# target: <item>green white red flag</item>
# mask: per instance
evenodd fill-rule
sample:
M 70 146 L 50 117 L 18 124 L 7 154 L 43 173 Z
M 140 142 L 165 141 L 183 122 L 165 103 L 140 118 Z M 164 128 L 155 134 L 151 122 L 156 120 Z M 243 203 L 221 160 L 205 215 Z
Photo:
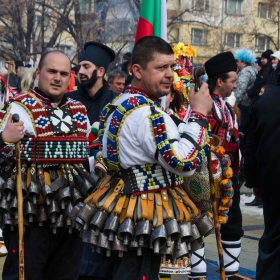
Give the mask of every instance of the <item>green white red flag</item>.
M 152 35 L 160 37 L 165 40 L 167 40 L 167 17 L 166 0 L 142 0 L 139 19 L 135 39 L 135 43 L 141 38 L 146 36 L 150 36 Z

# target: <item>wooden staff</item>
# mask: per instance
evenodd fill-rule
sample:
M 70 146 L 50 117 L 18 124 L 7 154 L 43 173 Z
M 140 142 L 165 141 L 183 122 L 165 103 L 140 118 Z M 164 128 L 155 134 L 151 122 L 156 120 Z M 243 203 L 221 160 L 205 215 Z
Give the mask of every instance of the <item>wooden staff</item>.
M 220 280 L 225 280 L 225 272 L 223 254 L 220 231 L 220 226 L 218 218 L 218 210 L 216 198 L 215 193 L 214 179 L 212 169 L 212 165 L 211 152 L 210 150 L 207 157 L 208 163 L 209 178 L 210 184 L 210 194 L 212 205 L 213 213 L 214 223 L 216 238 L 218 252 L 220 268 Z
M 9 89 L 10 91 L 9 83 L 10 79 L 11 67 L 15 65 L 13 61 L 8 61 L 6 62 L 8 65 L 8 70 L 6 82 L 6 89 L 5 102 L 6 104 L 9 100 L 9 96 L 10 94 Z
M 20 280 L 24 280 L 24 234 L 23 230 L 24 226 L 23 213 L 23 203 L 22 188 L 21 167 L 20 146 L 20 141 L 15 144 L 16 155 L 17 175 L 17 190 L 18 210 L 18 223 L 19 243 L 19 278 Z M 19 120 L 19 115 L 14 113 L 12 118 L 13 122 L 18 122 Z

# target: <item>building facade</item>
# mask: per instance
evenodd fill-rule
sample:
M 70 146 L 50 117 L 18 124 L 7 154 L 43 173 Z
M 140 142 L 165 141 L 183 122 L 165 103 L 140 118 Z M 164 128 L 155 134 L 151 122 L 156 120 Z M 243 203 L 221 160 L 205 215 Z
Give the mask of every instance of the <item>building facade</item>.
M 173 0 L 167 1 L 168 13 L 168 39 L 170 43 L 175 43 L 179 41 L 190 44 L 197 49 L 197 57 L 194 62 L 199 65 L 203 65 L 205 61 L 214 55 L 224 51 L 233 51 L 239 48 L 245 47 L 250 49 L 260 56 L 262 52 L 268 49 L 275 51 L 279 49 L 279 23 L 280 1 L 278 0 L 202 0 Z

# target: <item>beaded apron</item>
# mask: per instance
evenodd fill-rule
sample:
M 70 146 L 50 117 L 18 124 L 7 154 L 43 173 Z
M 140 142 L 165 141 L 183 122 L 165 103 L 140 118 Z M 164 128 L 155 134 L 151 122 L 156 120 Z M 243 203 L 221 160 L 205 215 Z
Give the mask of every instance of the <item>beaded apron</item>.
M 166 130 L 163 114 L 155 111 L 156 103 L 143 95 L 135 95 L 129 97 L 119 105 L 109 104 L 101 112 L 100 133 L 99 138 L 102 145 L 104 131 L 108 126 L 107 149 L 107 156 L 105 160 L 110 172 L 98 184 L 97 189 L 84 201 L 94 210 L 93 218 L 89 220 L 82 218 L 79 213 L 75 221 L 80 221 L 80 228 L 83 232 L 83 241 L 91 244 L 93 249 L 98 251 L 105 250 L 107 256 L 111 256 L 111 250 L 118 250 L 120 258 L 126 250 L 136 250 L 139 257 L 146 248 L 153 248 L 155 253 L 162 254 L 161 271 L 167 273 L 188 274 L 190 270 L 190 256 L 192 249 L 192 243 L 200 244 L 201 235 L 194 234 L 199 232 L 198 227 L 202 219 L 207 219 L 212 228 L 212 223 L 206 216 L 201 217 L 198 209 L 180 186 L 183 182 L 181 177 L 166 171 L 158 164 L 151 164 L 137 165 L 125 170 L 121 168 L 120 164 L 118 140 L 122 125 L 128 115 L 137 109 L 147 105 L 151 108 L 150 123 L 159 152 L 173 168 L 186 171 L 201 163 L 209 146 L 205 143 L 201 143 L 201 153 L 193 152 L 189 160 L 181 160 L 173 152 Z M 112 113 L 111 121 L 107 122 L 108 118 Z
M 21 172 L 22 182 L 22 189 L 24 201 L 24 208 L 25 226 L 37 221 L 39 225 L 48 224 L 53 228 L 54 234 L 57 227 L 67 227 L 70 233 L 75 225 L 71 220 L 70 216 L 73 208 L 83 202 L 84 198 L 88 196 L 96 186 L 98 178 L 94 173 L 89 173 L 84 167 L 83 163 L 87 163 L 88 159 L 88 151 L 84 148 L 88 145 L 87 130 L 87 116 L 85 107 L 79 102 L 69 99 L 63 107 L 59 108 L 52 108 L 49 101 L 36 93 L 23 93 L 15 96 L 11 101 L 23 107 L 30 117 L 35 132 L 35 136 L 26 136 L 22 139 L 20 144 L 21 150 L 21 160 L 22 168 Z M 14 156 L 10 157 L 2 157 L 2 162 L 0 166 L 0 213 L 2 216 L 2 227 L 9 226 L 12 231 L 17 222 L 17 216 L 15 215 L 17 210 L 16 201 L 16 170 L 14 160 Z M 11 107 L 7 105 L 6 112 L 3 108 L 0 112 L 0 123 L 4 122 L 9 114 Z M 2 150 L 2 156 L 5 154 Z

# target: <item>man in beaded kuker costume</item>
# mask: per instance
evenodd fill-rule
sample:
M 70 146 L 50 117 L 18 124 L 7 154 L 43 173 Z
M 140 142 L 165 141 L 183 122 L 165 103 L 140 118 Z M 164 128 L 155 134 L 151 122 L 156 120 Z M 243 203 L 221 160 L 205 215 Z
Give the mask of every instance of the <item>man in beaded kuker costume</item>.
M 218 136 L 221 142 L 219 146 L 213 149 L 214 156 L 221 161 L 221 171 L 223 179 L 220 183 L 220 199 L 218 212 L 219 220 L 221 226 L 220 230 L 222 242 L 225 273 L 227 278 L 231 280 L 245 279 L 249 279 L 238 274 L 239 264 L 239 257 L 241 250 L 241 237 L 243 236 L 242 221 L 242 216 L 239 204 L 240 202 L 240 190 L 236 176 L 239 171 L 238 127 L 235 113 L 232 108 L 226 101 L 236 87 L 237 74 L 236 73 L 237 68 L 235 58 L 231 52 L 225 52 L 217 55 L 205 62 L 205 69 L 208 76 L 208 84 L 211 95 L 214 102 L 211 112 L 208 117 L 214 135 Z M 186 179 L 183 187 L 197 205 L 199 209 L 211 216 L 212 209 L 209 209 L 207 205 L 207 198 L 203 199 L 203 194 L 199 194 L 196 180 L 202 175 L 196 174 L 192 178 Z M 204 246 L 192 253 L 192 269 L 189 277 L 193 279 L 205 279 L 206 275 L 205 250 Z M 219 173 L 217 165 L 215 164 L 215 160 L 212 156 L 212 167 L 214 176 Z M 190 110 L 189 108 L 185 120 L 188 120 Z
M 0 112 L 0 132 L 1 158 L 0 177 L 1 195 L 0 208 L 4 239 L 8 249 L 8 253 L 3 270 L 3 279 L 19 279 L 19 267 L 17 217 L 17 199 L 15 185 L 17 171 L 15 165 L 13 152 L 14 144 L 20 140 L 21 152 L 21 166 L 22 188 L 24 211 L 24 224 L 25 228 L 24 237 L 25 248 L 24 263 L 25 279 L 68 279 L 78 279 L 82 249 L 82 241 L 71 219 L 72 209 L 82 209 L 84 199 L 92 192 L 97 179 L 96 175 L 88 172 L 84 167 L 88 160 L 88 154 L 85 148 L 88 144 L 88 133 L 90 127 L 85 108 L 81 103 L 67 98 L 64 93 L 69 83 L 71 68 L 70 60 L 65 54 L 59 51 L 51 51 L 42 56 L 36 74 L 38 81 L 38 88 L 31 92 L 18 94 L 11 99 Z M 14 113 L 19 113 L 20 121 L 16 123 L 11 122 Z
M 93 218 L 84 220 L 83 229 L 83 237 L 84 241 L 92 244 L 94 249 L 104 252 L 108 257 L 105 261 L 108 265 L 105 269 L 108 279 L 116 279 L 129 280 L 134 279 L 149 280 L 158 279 L 158 273 L 161 265 L 165 267 L 166 273 L 189 273 L 189 259 L 188 244 L 192 237 L 192 230 L 197 231 L 194 221 L 198 224 L 201 217 L 197 209 L 180 186 L 183 181 L 181 176 L 190 176 L 201 163 L 209 151 L 209 143 L 211 134 L 206 117 L 212 106 L 212 101 L 205 83 L 197 95 L 190 91 L 190 103 L 193 109 L 190 120 L 183 126 L 183 133 L 180 137 L 178 129 L 172 119 L 161 108 L 159 98 L 168 94 L 172 85 L 175 62 L 171 46 L 159 37 L 148 36 L 139 40 L 134 47 L 132 55 L 132 67 L 133 75 L 132 86 L 102 110 L 100 128 L 100 141 L 102 145 L 102 157 L 108 168 L 108 175 L 99 181 L 97 188 L 85 201 L 92 210 Z

